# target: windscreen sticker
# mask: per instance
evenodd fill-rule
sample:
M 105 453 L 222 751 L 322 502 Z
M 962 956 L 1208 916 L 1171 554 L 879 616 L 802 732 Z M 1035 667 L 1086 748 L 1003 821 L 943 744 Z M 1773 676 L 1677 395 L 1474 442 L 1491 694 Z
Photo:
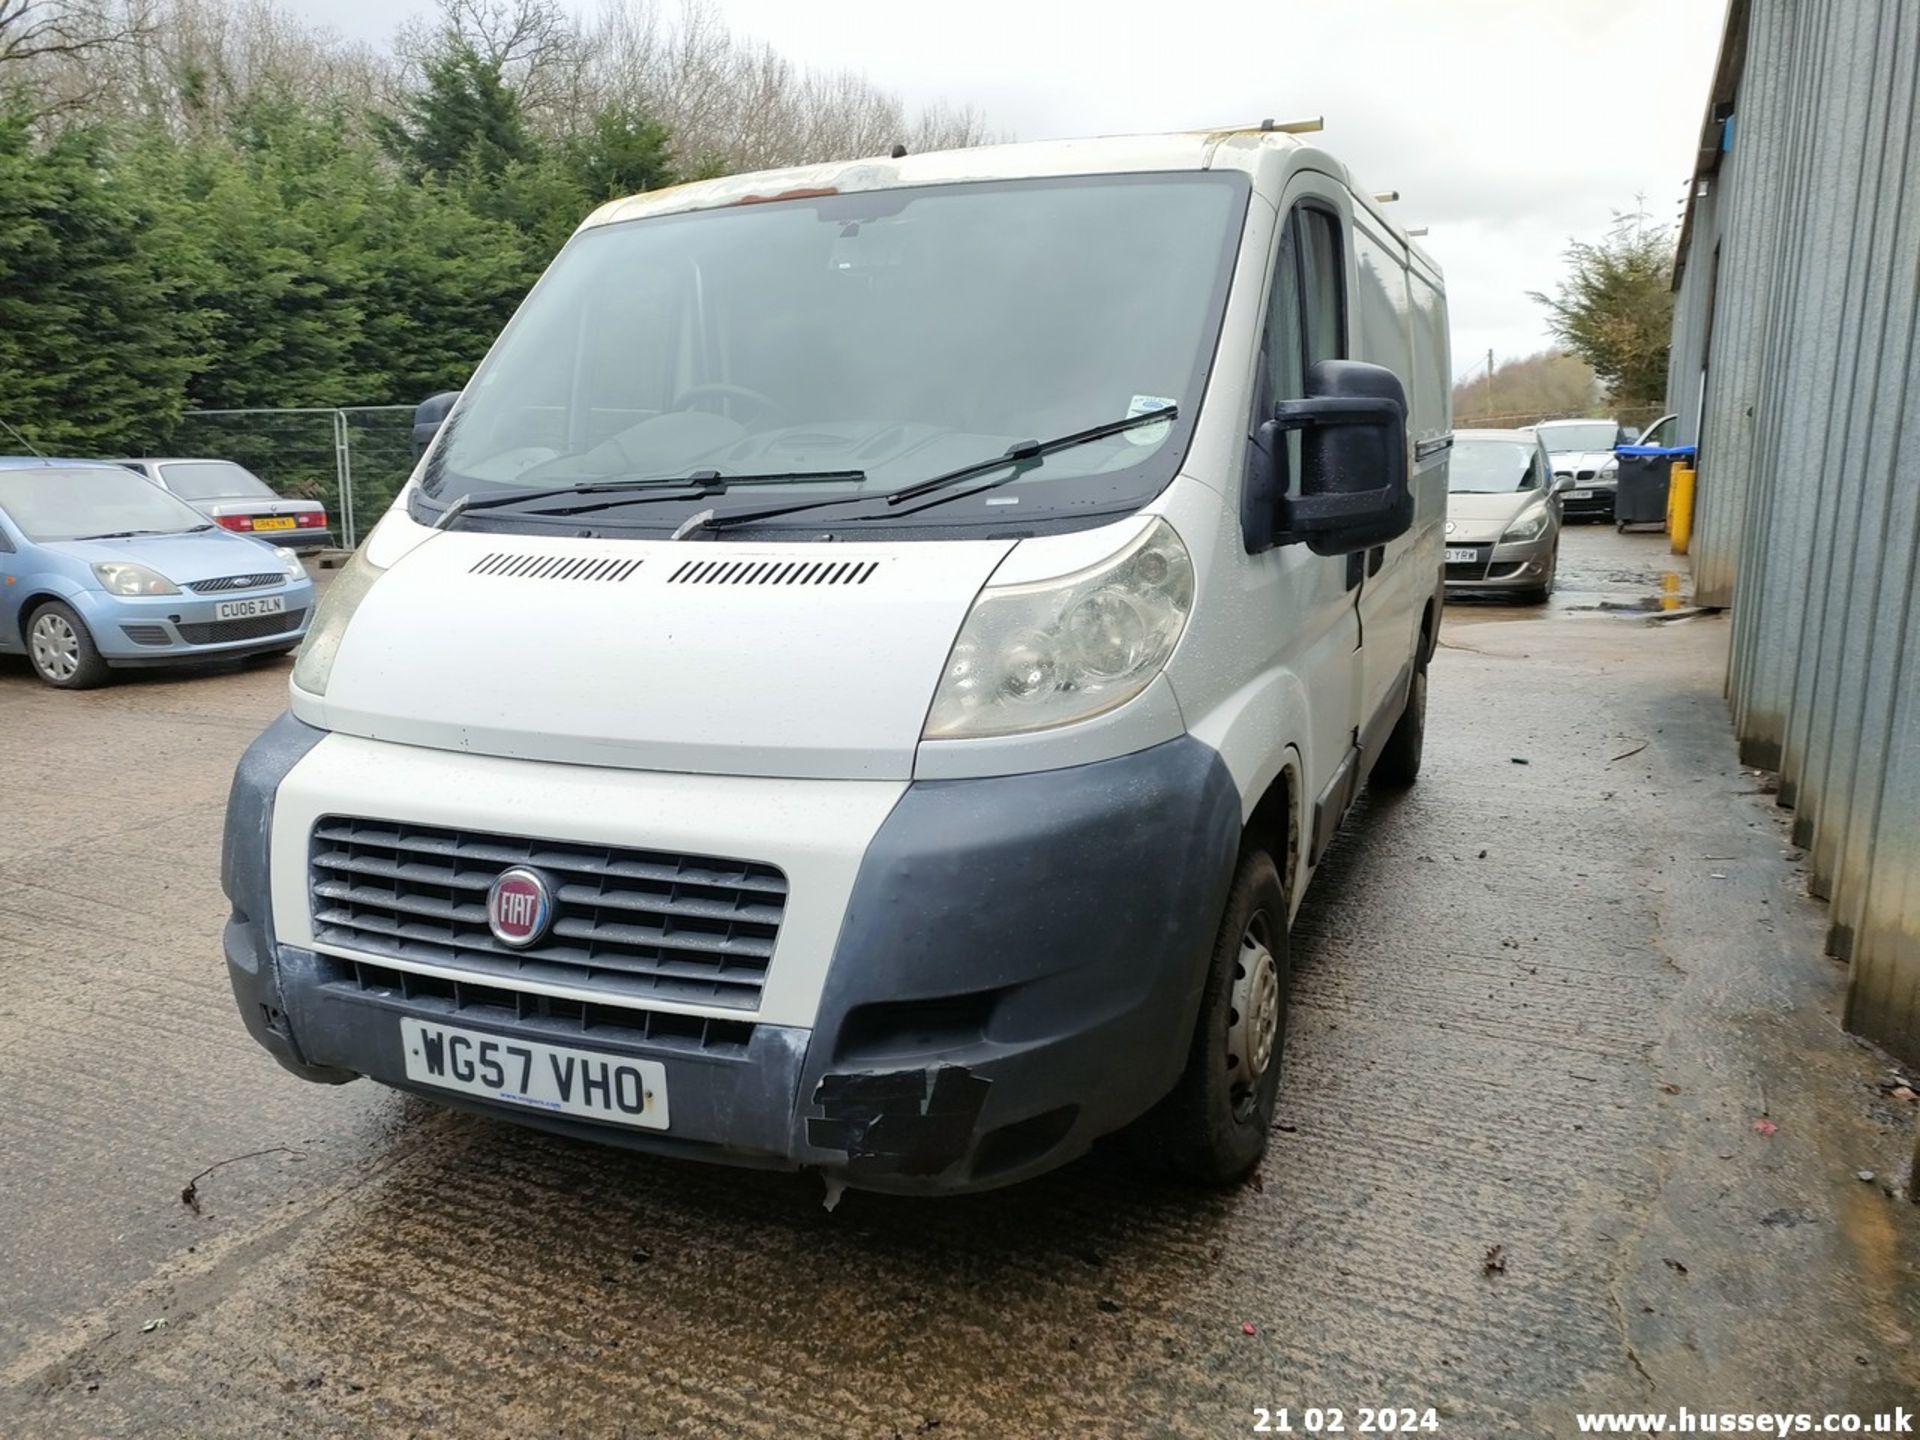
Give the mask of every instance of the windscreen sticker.
M 1165 439 L 1171 428 L 1171 421 L 1143 426 L 1123 432 L 1124 438 L 1133 445 L 1144 446 L 1157 445 Z M 1135 394 L 1126 413 L 1129 418 L 1168 408 L 1178 403 L 1172 398 L 1161 396 Z

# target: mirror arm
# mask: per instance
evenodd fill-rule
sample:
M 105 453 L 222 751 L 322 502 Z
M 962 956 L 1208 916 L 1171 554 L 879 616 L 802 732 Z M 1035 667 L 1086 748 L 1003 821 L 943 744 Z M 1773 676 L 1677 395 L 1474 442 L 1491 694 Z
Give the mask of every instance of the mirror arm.
M 1386 422 L 1404 421 L 1405 409 L 1399 402 L 1384 398 L 1352 397 L 1289 400 L 1277 403 L 1274 410 L 1274 423 L 1283 430 L 1289 430 L 1341 425 L 1371 425 Z

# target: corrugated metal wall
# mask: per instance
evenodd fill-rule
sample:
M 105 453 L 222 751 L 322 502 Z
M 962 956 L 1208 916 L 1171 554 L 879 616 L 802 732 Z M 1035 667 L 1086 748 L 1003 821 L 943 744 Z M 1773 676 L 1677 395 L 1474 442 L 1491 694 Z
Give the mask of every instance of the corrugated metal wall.
M 1781 802 L 1793 806 L 1795 840 L 1810 850 L 1814 891 L 1833 901 L 1833 948 L 1852 962 L 1847 1024 L 1920 1063 L 1920 325 L 1920 5 L 1911 0 L 1751 0 L 1729 13 L 1745 56 L 1726 131 L 1711 114 L 1705 141 L 1725 134 L 1725 151 L 1695 179 L 1677 298 L 1670 403 L 1686 424 L 1697 414 L 1701 458 L 1693 561 L 1698 599 L 1733 608 L 1728 691 L 1744 760 L 1781 772 Z

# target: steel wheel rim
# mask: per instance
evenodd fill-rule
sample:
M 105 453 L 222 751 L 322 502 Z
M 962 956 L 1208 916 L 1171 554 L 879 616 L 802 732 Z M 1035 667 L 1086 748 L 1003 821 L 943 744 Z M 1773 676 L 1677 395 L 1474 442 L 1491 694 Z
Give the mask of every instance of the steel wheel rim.
M 71 679 L 78 669 L 80 662 L 78 635 L 64 617 L 54 613 L 45 613 L 36 619 L 31 630 L 31 647 L 34 663 L 44 676 L 59 681 Z
M 1270 924 L 1265 911 L 1259 911 L 1250 917 L 1240 939 L 1230 1004 L 1226 1049 L 1226 1062 L 1234 1113 L 1240 1119 L 1252 1110 L 1259 1085 L 1272 1065 L 1279 1043 L 1280 985 L 1277 961 L 1270 942 Z

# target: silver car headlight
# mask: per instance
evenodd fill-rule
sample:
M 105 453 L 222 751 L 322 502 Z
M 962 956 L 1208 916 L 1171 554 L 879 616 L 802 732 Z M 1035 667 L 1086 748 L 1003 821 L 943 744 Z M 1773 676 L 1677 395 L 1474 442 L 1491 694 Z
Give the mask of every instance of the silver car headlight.
M 1193 604 L 1194 576 L 1189 554 L 1170 524 L 1157 517 L 1139 538 L 1108 559 L 1079 572 L 1045 581 L 984 588 L 954 642 L 924 728 L 925 740 L 973 738 L 1029 732 L 1077 722 L 1115 708 L 1140 693 L 1162 669 L 1183 632 Z
M 293 686 L 316 696 L 325 694 L 335 660 L 350 621 L 366 594 L 385 569 L 368 560 L 367 547 L 362 545 L 341 568 L 320 599 L 307 634 L 297 654 L 292 675 Z
M 1597 472 L 1597 479 L 1608 479 L 1617 478 L 1618 468 L 1618 458 L 1612 458 L 1604 462 Z
M 1549 517 L 1546 506 L 1542 504 L 1529 507 L 1502 534 L 1501 543 L 1528 541 L 1539 537 L 1547 527 Z
M 274 546 L 272 551 L 281 564 L 285 575 L 289 578 L 299 578 L 305 575 L 304 566 L 296 552 L 284 546 Z
M 105 589 L 111 594 L 124 597 L 173 595 L 181 593 L 179 587 L 167 578 L 147 566 L 132 562 L 100 562 L 92 565 L 92 571 Z

